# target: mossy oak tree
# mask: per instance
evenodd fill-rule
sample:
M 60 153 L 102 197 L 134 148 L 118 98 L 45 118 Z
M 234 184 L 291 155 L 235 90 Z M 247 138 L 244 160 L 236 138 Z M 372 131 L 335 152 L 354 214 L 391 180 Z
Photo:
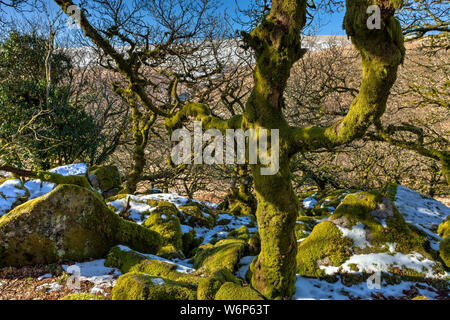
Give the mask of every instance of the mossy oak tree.
M 225 120 L 213 116 L 208 106 L 201 103 L 187 103 L 177 112 L 172 114 L 155 107 L 151 102 L 147 101 L 141 79 L 135 77 L 134 70 L 137 59 L 126 59 L 113 48 L 88 21 L 85 15 L 81 14 L 81 26 L 85 34 L 99 47 L 115 59 L 118 69 L 128 76 L 129 86 L 123 92 L 139 97 L 151 114 L 166 117 L 166 126 L 171 131 L 182 126 L 192 116 L 203 123 L 203 129 L 215 128 L 224 131 L 228 129 L 278 129 L 280 133 L 280 169 L 277 175 L 261 176 L 261 164 L 250 166 L 258 203 L 257 217 L 261 239 L 261 251 L 253 267 L 252 286 L 269 299 L 281 299 L 291 297 L 295 290 L 297 245 L 294 233 L 295 222 L 299 211 L 299 204 L 291 183 L 290 160 L 296 153 L 322 149 L 331 149 L 363 137 L 370 126 L 378 121 L 385 111 L 390 90 L 396 80 L 398 67 L 403 61 L 405 52 L 400 24 L 394 17 L 395 10 L 402 6 L 402 0 L 347 0 L 344 28 L 361 56 L 363 68 L 361 87 L 346 116 L 341 120 L 329 127 L 290 127 L 283 114 L 284 102 L 283 96 L 293 64 L 301 58 L 305 52 L 301 47 L 300 33 L 305 26 L 307 18 L 307 0 L 272 0 L 269 13 L 264 16 L 261 23 L 250 33 L 243 33 L 243 39 L 247 47 L 253 50 L 256 63 L 254 75 L 254 87 L 245 107 L 244 113 Z M 379 5 L 381 9 L 382 29 L 368 30 L 367 25 L 367 8 L 371 5 Z M 73 1 L 54 0 L 66 12 Z
M 284 104 L 283 95 L 293 64 L 301 58 L 305 51 L 301 47 L 300 34 L 306 23 L 306 1 L 296 0 L 273 0 L 270 11 L 252 32 L 242 34 L 246 45 L 254 51 L 256 62 L 253 91 L 247 102 L 245 112 L 226 121 L 212 117 L 208 106 L 201 104 L 187 104 L 171 119 L 166 120 L 166 126 L 172 130 L 181 126 L 191 115 L 203 122 L 204 128 L 231 129 L 243 129 L 260 128 L 280 130 L 280 172 L 272 176 L 264 176 L 260 174 L 261 165 L 252 165 L 251 169 L 258 203 L 257 216 L 261 242 L 261 252 L 253 267 L 252 286 L 269 299 L 279 299 L 291 297 L 295 290 L 296 264 L 295 260 L 297 245 L 294 234 L 294 228 L 299 209 L 298 201 L 291 184 L 290 160 L 298 152 L 322 149 L 331 149 L 363 137 L 369 127 L 378 121 L 385 111 L 390 90 L 396 80 L 398 67 L 403 62 L 405 51 L 400 24 L 394 17 L 395 10 L 401 7 L 401 1 L 378 1 L 374 0 L 348 1 L 344 24 L 346 32 L 361 55 L 363 70 L 361 87 L 345 118 L 329 127 L 310 127 L 302 128 L 289 126 L 283 115 Z M 382 14 L 382 29 L 368 30 L 367 25 L 367 8 L 371 5 L 380 5 Z

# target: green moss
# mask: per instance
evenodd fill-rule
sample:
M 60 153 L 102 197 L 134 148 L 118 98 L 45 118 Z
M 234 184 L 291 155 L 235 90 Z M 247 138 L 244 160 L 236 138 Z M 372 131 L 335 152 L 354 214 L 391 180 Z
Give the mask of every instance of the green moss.
M 251 236 L 248 241 L 248 254 L 252 256 L 254 256 L 258 255 L 261 249 L 261 240 L 258 233 L 256 234 Z
M 264 298 L 256 291 L 249 287 L 244 287 L 240 285 L 236 284 L 232 282 L 227 282 L 222 285 L 218 291 L 215 296 L 215 300 L 226 300 L 230 301 L 235 300 L 264 300 Z
M 193 227 L 199 227 L 214 228 L 215 220 L 213 216 L 209 214 L 205 215 L 203 214 L 201 209 L 197 206 L 192 205 L 190 206 L 184 206 L 178 207 L 181 213 L 179 216 L 181 223 Z
M 206 279 L 203 279 L 199 284 L 197 292 L 197 299 L 200 300 L 214 300 L 215 296 L 217 292 L 223 284 L 221 281 L 216 278 L 211 276 Z
M 116 166 L 95 166 L 91 168 L 90 173 L 91 174 L 96 176 L 98 181 L 100 190 L 104 192 L 114 189 L 119 189 L 122 183 L 119 171 Z
M 188 232 L 183 234 L 182 237 L 183 248 L 183 252 L 186 257 L 190 257 L 193 255 L 193 251 L 200 246 L 203 241 L 203 237 L 199 238 L 198 239 L 196 233 L 195 229 L 192 229 Z
M 156 210 L 152 211 L 148 219 L 145 221 L 144 226 L 156 232 L 160 235 L 163 240 L 163 247 L 170 246 L 173 248 L 167 247 L 165 251 L 167 253 L 173 253 L 174 250 L 176 252 L 183 249 L 182 242 L 182 235 L 180 221 L 177 215 L 178 211 L 174 205 L 170 203 L 166 202 L 159 202 Z
M 439 236 L 445 239 L 450 238 L 450 216 L 448 216 L 446 220 L 439 226 L 438 231 Z
M 128 194 L 118 194 L 118 195 L 110 197 L 104 201 L 108 203 L 111 202 L 118 200 L 120 200 L 124 199 L 128 197 Z
M 58 300 L 75 300 L 73 301 L 80 300 L 78 301 L 85 300 L 106 300 L 104 297 L 92 294 L 86 293 L 80 293 L 76 294 L 70 294 Z
M 414 301 L 430 301 L 430 299 L 424 296 L 418 296 L 412 299 Z
M 352 240 L 343 237 L 341 232 L 332 222 L 325 221 L 316 226 L 309 237 L 299 244 L 297 258 L 297 264 L 298 272 L 301 276 L 318 277 L 323 277 L 325 274 L 318 264 L 318 261 L 327 259 L 330 265 L 334 266 L 338 266 L 344 263 L 350 256 L 349 252 L 347 251 L 352 245 Z
M 239 239 L 247 241 L 250 239 L 250 235 L 249 231 L 247 227 L 243 225 L 240 228 L 232 230 L 228 235 L 227 238 Z
M 196 300 L 196 287 L 194 286 L 167 279 L 155 277 L 142 273 L 131 272 L 122 276 L 118 279 L 115 287 L 113 288 L 112 295 L 112 300 Z
M 218 242 L 214 245 L 208 244 L 199 247 L 193 259 L 194 261 L 194 268 L 203 270 L 207 273 L 211 273 L 219 269 L 225 268 L 232 272 L 235 271 L 245 251 L 247 245 L 245 241 L 236 239 L 226 239 Z
M 228 282 L 232 282 L 240 286 L 241 282 L 227 269 L 222 269 L 215 271 L 212 275 L 207 278 L 200 281 L 197 292 L 197 300 L 214 300 L 215 296 L 217 292 L 224 283 Z
M 423 233 L 416 228 L 408 224 L 392 202 L 390 204 L 392 208 L 391 216 L 386 219 L 387 228 L 384 228 L 382 224 L 372 214 L 373 211 L 378 209 L 382 201 L 388 201 L 381 193 L 373 191 L 374 192 L 361 192 L 347 195 L 338 207 L 331 218 L 333 221 L 345 217 L 349 223 L 349 229 L 359 223 L 366 225 L 367 237 L 375 248 L 370 250 L 378 251 L 386 247 L 386 243 L 397 243 L 396 251 L 407 254 L 415 251 L 423 254 L 429 256 L 426 248 L 428 247 L 426 237 Z
M 440 256 L 442 260 L 449 269 L 450 267 L 450 238 L 447 238 L 440 242 Z
M 37 178 L 43 181 L 54 183 L 60 185 L 74 185 L 82 187 L 89 189 L 91 189 L 91 186 L 88 180 L 85 176 L 78 175 L 70 176 L 64 176 L 56 173 L 44 172 L 37 172 Z
M 197 285 L 201 278 L 195 275 L 187 274 L 176 271 L 177 266 L 166 262 L 154 259 L 151 259 L 134 251 L 125 251 L 118 247 L 113 247 L 109 253 L 105 262 L 105 266 L 119 269 L 122 273 L 135 272 L 143 273 L 157 277 L 162 277 L 162 278 L 185 283 L 191 285 Z
M 78 261 L 91 258 L 103 258 L 111 247 L 118 244 L 123 244 L 145 253 L 154 253 L 159 250 L 161 241 L 158 234 L 134 223 L 126 221 L 116 215 L 90 190 L 74 185 L 60 185 L 50 193 L 40 198 L 35 199 L 17 207 L 6 215 L 0 218 L 0 266 L 14 266 L 18 267 L 37 264 L 50 264 L 62 260 Z

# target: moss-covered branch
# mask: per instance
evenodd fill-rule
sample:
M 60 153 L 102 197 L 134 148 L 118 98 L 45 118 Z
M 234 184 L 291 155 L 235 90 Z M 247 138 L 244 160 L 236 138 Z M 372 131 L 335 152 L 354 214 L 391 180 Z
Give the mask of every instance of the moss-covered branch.
M 92 189 L 90 184 L 85 176 L 78 175 L 70 176 L 65 176 L 55 173 L 48 172 L 44 171 L 37 171 L 39 172 L 25 170 L 21 169 L 5 164 L 0 165 L 0 171 L 4 171 L 9 172 L 17 176 L 35 179 L 39 179 L 42 181 L 48 182 L 60 185 L 64 184 L 81 186 L 90 190 Z
M 344 23 L 344 27 L 354 46 L 361 56 L 362 62 L 362 81 L 359 93 L 353 101 L 347 114 L 342 120 L 327 128 L 312 127 L 302 128 L 292 128 L 292 139 L 294 152 L 299 150 L 308 151 L 324 148 L 332 149 L 337 146 L 342 145 L 363 137 L 370 126 L 379 120 L 385 111 L 387 102 L 391 89 L 397 78 L 398 67 L 403 62 L 405 53 L 404 40 L 400 24 L 394 16 L 395 10 L 401 7 L 403 1 L 390 1 L 368 0 L 351 1 L 347 0 L 347 9 Z M 379 5 L 381 9 L 382 20 L 381 29 L 368 29 L 367 22 L 369 17 L 366 13 L 366 8 L 370 5 Z
M 401 127 L 397 127 L 392 130 L 384 131 L 383 129 L 379 128 L 377 133 L 368 133 L 367 136 L 371 141 L 386 142 L 391 145 L 405 149 L 413 151 L 421 155 L 440 162 L 442 167 L 442 172 L 446 181 L 450 186 L 450 152 L 443 150 L 438 150 L 433 148 L 425 147 L 423 139 L 423 133 L 417 132 L 418 138 L 416 142 L 410 141 L 406 141 L 394 138 L 390 133 L 401 129 Z M 404 130 L 411 132 L 416 131 L 414 128 L 407 128 L 403 127 L 403 131 Z
M 190 103 L 183 106 L 183 108 L 170 118 L 166 118 L 165 123 L 166 127 L 169 132 L 172 132 L 177 129 L 182 128 L 183 124 L 188 121 L 190 117 L 194 117 L 196 121 L 201 121 L 204 129 L 217 129 L 224 132 L 228 129 L 240 129 L 242 122 L 242 116 L 235 116 L 227 120 L 223 120 L 216 117 L 212 115 L 210 110 L 208 106 L 204 104 L 198 103 Z

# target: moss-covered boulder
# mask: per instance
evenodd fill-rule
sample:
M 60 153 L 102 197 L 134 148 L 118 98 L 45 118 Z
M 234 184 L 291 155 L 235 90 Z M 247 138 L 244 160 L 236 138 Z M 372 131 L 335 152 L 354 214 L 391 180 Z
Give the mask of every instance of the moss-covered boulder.
M 197 292 L 197 300 L 214 300 L 216 294 L 224 283 L 229 282 L 236 283 L 234 284 L 240 285 L 241 283 L 229 270 L 224 268 L 216 271 L 209 277 L 200 281 Z
M 241 239 L 242 240 L 247 241 L 250 239 L 250 235 L 249 231 L 247 227 L 243 225 L 240 228 L 232 230 L 229 234 L 227 238 L 237 239 Z
M 118 192 L 114 192 L 117 194 L 121 187 L 122 182 L 119 170 L 116 166 L 110 165 L 112 166 L 95 166 L 90 169 L 89 176 L 89 180 L 92 185 L 96 188 L 100 189 L 103 194 L 107 194 L 107 197 L 114 195 L 112 191 L 116 190 Z
M 106 300 L 104 297 L 88 293 L 78 293 L 74 294 L 70 294 L 58 300 L 70 300 L 74 301 L 91 300 Z
M 183 206 L 179 207 L 180 212 L 180 216 L 179 216 L 181 223 L 193 227 L 198 227 L 213 228 L 215 223 L 215 219 L 213 215 L 202 211 L 202 209 L 198 206 L 192 204 L 189 206 Z
M 297 273 L 303 276 L 316 277 L 324 276 L 324 272 L 319 268 L 322 266 L 338 266 L 347 260 L 350 254 L 347 249 L 352 246 L 352 241 L 347 238 L 343 238 L 342 234 L 336 226 L 332 222 L 324 221 L 316 226 L 313 230 L 310 236 L 299 244 L 297 258 Z
M 438 231 L 439 236 L 443 238 L 444 239 L 450 238 L 450 216 L 448 216 L 446 220 L 439 226 Z
M 198 249 L 193 259 L 194 263 L 194 268 L 199 269 L 207 273 L 211 273 L 219 269 L 225 268 L 232 272 L 236 270 L 240 260 L 246 251 L 247 246 L 247 242 L 241 239 L 225 239 L 213 244 L 205 244 Z
M 163 240 L 163 245 L 159 254 L 166 257 L 176 257 L 183 248 L 181 226 L 178 216 L 178 211 L 172 203 L 160 201 L 155 210 L 151 212 L 147 220 L 145 221 L 144 226 L 158 233 Z
M 196 287 L 188 284 L 152 276 L 143 273 L 131 272 L 120 277 L 112 291 L 112 299 L 115 300 L 196 300 Z
M 105 266 L 113 268 L 117 268 L 123 273 L 135 272 L 148 274 L 153 276 L 180 282 L 195 286 L 199 283 L 202 278 L 199 276 L 177 271 L 177 266 L 174 264 L 150 258 L 132 250 L 118 246 L 111 249 L 107 256 L 105 263 Z
M 446 220 L 439 226 L 438 233 L 443 239 L 440 244 L 440 256 L 446 266 L 450 268 L 450 216 L 448 216 Z
M 215 296 L 215 300 L 226 300 L 230 301 L 235 300 L 264 300 L 264 298 L 256 291 L 249 287 L 244 287 L 235 283 L 231 282 L 227 282 L 222 285 L 218 291 Z
M 183 234 L 182 237 L 183 248 L 183 252 L 186 257 L 191 257 L 193 254 L 194 250 L 198 248 L 201 244 L 203 241 L 203 237 L 197 238 L 197 234 L 195 230 L 196 229 L 191 229 L 190 231 Z
M 302 216 L 311 216 L 318 217 L 322 216 L 327 215 L 333 212 L 345 197 L 348 194 L 357 190 L 338 189 L 336 190 L 331 190 L 321 191 L 314 193 L 310 192 L 310 193 L 301 194 L 299 197 L 301 206 L 300 212 Z
M 372 246 L 379 248 L 386 247 L 386 243 L 395 243 L 397 252 L 405 253 L 418 252 L 424 254 L 426 253 L 427 241 L 426 236 L 421 232 L 412 226 L 408 224 L 391 201 L 378 192 L 359 192 L 347 195 L 338 207 L 330 220 L 336 224 L 346 228 L 351 228 L 358 224 L 363 224 L 365 227 L 366 237 Z
M 389 255 L 399 258 L 410 259 L 410 266 L 414 266 L 414 271 L 402 265 L 393 264 L 384 268 L 393 272 L 425 278 L 425 274 L 419 265 L 413 264 L 411 256 L 416 256 L 423 260 L 428 260 L 430 264 L 435 263 L 433 267 L 427 270 L 435 276 L 442 273 L 442 266 L 436 258 L 436 254 L 430 247 L 426 234 L 414 226 L 407 223 L 389 197 L 379 192 L 363 192 L 347 193 L 335 210 L 328 218 L 304 217 L 299 218 L 297 229 L 298 245 L 297 263 L 298 273 L 303 276 L 323 277 L 337 273 L 354 273 L 363 270 L 367 271 L 363 265 L 346 261 L 357 255 L 353 261 L 361 261 L 357 259 L 370 259 L 380 253 L 380 258 Z M 312 232 L 308 235 L 312 228 Z
M 47 195 L 27 202 L 17 207 L 6 215 L 0 218 L 0 267 L 7 266 L 19 267 L 28 265 L 56 263 L 60 260 L 67 260 L 78 261 L 91 258 L 100 258 L 105 256 L 112 246 L 123 244 L 144 253 L 155 253 L 160 249 L 161 241 L 159 234 L 155 232 L 131 222 L 126 221 L 112 212 L 99 197 L 96 193 L 88 189 L 73 185 L 60 185 Z

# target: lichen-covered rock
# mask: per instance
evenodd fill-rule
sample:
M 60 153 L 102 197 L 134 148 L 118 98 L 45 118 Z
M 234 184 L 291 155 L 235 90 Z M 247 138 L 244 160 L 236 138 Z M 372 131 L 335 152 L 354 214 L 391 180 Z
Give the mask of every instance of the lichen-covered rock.
M 211 273 L 219 269 L 225 268 L 232 272 L 236 270 L 240 260 L 245 253 L 247 245 L 246 241 L 239 239 L 224 239 L 213 245 L 211 244 L 205 244 L 198 249 L 193 259 L 194 261 L 194 268 L 200 269 L 207 273 Z
M 162 250 L 160 254 L 166 257 L 176 257 L 183 248 L 182 241 L 182 236 L 180 220 L 177 216 L 178 211 L 174 205 L 168 202 L 163 202 L 161 201 L 145 222 L 144 226 L 158 233 L 163 240 Z
M 74 301 L 91 300 L 106 300 L 104 297 L 88 293 L 80 293 L 76 294 L 70 294 L 60 299 L 61 300 L 70 300 Z
M 197 292 L 197 300 L 214 300 L 215 296 L 217 292 L 224 283 L 229 282 L 236 283 L 234 284 L 240 285 L 241 283 L 229 270 L 224 268 L 216 271 L 209 277 L 200 281 Z
M 37 264 L 48 264 L 63 260 L 79 261 L 84 259 L 104 257 L 111 247 L 118 244 L 123 244 L 145 253 L 156 253 L 160 248 L 161 239 L 157 233 L 133 223 L 124 220 L 110 211 L 98 195 L 90 190 L 74 185 L 60 185 L 50 193 L 42 197 L 27 202 L 17 207 L 6 215 L 0 218 L 0 266 L 11 266 L 18 267 Z
M 89 179 L 91 183 L 94 187 L 98 188 L 103 192 L 101 193 L 106 193 L 114 189 L 119 190 L 122 183 L 119 170 L 116 166 L 96 166 L 91 168 L 89 175 Z
M 222 285 L 218 291 L 215 296 L 215 300 L 226 300 L 230 301 L 235 300 L 264 300 L 264 298 L 256 291 L 249 287 L 244 287 L 240 285 L 236 284 L 232 282 L 227 282 Z
M 112 299 L 115 300 L 196 300 L 196 287 L 188 284 L 152 276 L 142 273 L 130 272 L 120 277 L 112 291 Z
M 327 265 L 338 266 L 344 262 L 348 258 L 347 247 L 351 247 L 352 243 L 350 239 L 342 237 L 342 234 L 336 226 L 332 222 L 324 221 L 316 226 L 313 230 L 310 236 L 299 244 L 297 258 L 297 273 L 303 276 L 318 277 L 324 276 L 324 272 L 320 268 L 321 265 Z

